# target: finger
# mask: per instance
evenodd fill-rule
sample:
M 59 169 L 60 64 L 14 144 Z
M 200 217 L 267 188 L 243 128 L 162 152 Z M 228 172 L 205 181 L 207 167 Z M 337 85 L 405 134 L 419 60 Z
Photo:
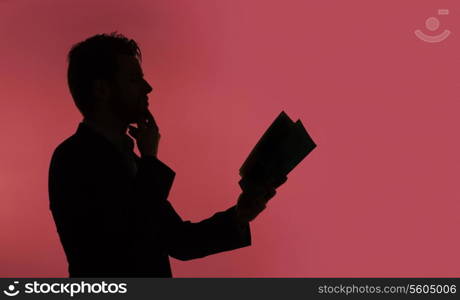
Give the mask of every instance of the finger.
M 265 189 L 259 191 L 255 193 L 252 193 L 248 194 L 248 198 L 247 201 L 252 203 L 266 203 L 272 198 L 276 195 L 276 190 L 273 188 L 269 189 L 265 188 Z
M 146 123 L 144 119 L 140 118 L 136 123 L 137 124 L 137 128 L 143 130 L 141 129 L 145 129 L 147 127 Z
M 128 131 L 130 135 L 131 135 L 136 138 L 137 138 L 138 134 L 138 129 L 132 126 L 130 126 Z
M 264 209 L 266 204 L 268 200 L 264 197 L 264 196 L 261 195 L 257 196 L 249 196 L 241 201 L 239 204 L 241 209 L 244 211 L 251 213 L 255 213 L 259 212 Z
M 265 195 L 270 192 L 273 188 L 270 186 L 259 184 L 251 186 L 248 190 L 247 193 L 256 197 Z
M 281 177 L 274 179 L 271 181 L 272 185 L 276 188 L 280 186 L 286 182 L 287 180 L 287 176 L 282 176 L 284 177 Z
M 250 207 L 244 208 L 240 210 L 240 216 L 250 221 L 251 220 L 253 220 L 259 213 L 265 209 L 265 204 L 260 204 L 256 205 L 254 204 Z
M 254 217 L 255 217 L 263 211 L 266 207 L 266 202 L 262 200 L 263 201 L 257 201 L 254 203 L 252 205 L 249 211 L 248 210 L 248 214 Z
M 259 211 L 264 209 L 267 201 L 266 201 L 264 197 L 258 197 L 260 198 L 255 198 L 254 201 L 252 201 L 251 205 L 253 209 Z

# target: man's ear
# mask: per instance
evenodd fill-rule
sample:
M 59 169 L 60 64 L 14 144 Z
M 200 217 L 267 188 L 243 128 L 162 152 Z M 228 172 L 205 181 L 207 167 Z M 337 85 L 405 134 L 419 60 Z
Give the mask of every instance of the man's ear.
M 108 81 L 104 79 L 95 79 L 93 82 L 93 94 L 98 101 L 107 101 L 110 95 L 110 89 Z

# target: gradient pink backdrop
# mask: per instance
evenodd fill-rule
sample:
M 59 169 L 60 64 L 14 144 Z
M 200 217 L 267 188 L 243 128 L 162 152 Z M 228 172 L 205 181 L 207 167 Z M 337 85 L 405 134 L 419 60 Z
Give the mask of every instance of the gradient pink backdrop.
M 81 117 L 73 103 L 66 84 L 66 54 L 72 45 L 94 34 L 116 30 L 138 41 L 144 54 L 143 66 L 146 77 L 154 87 L 150 107 L 163 133 L 158 156 L 178 173 L 169 198 L 184 220 L 198 221 L 234 204 L 240 191 L 238 169 L 261 134 L 282 109 L 294 119 L 300 118 L 319 146 L 294 171 L 267 208 L 252 224 L 253 246 L 188 262 L 171 259 L 174 277 L 423 277 L 460 276 L 460 174 L 459 63 L 460 3 L 456 1 L 378 1 L 356 0 L 277 1 L 233 0 L 93 1 L 10 0 L 0 2 L 0 109 L 2 146 L 0 150 L 0 277 L 67 277 L 67 266 L 48 206 L 47 179 L 50 156 L 56 145 L 75 132 Z M 433 34 L 449 29 L 453 32 L 448 39 L 438 44 L 425 43 L 415 37 L 414 29 L 424 29 L 426 19 L 431 16 L 439 17 L 442 26 Z M 437 16 L 438 8 L 451 9 L 448 16 Z

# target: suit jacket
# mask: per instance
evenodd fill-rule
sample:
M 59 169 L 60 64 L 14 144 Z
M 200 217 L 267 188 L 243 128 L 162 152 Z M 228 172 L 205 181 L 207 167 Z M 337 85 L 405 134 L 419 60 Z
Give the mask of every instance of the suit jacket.
M 138 170 L 135 176 L 131 176 L 120 151 L 104 137 L 91 129 L 84 123 L 80 123 L 75 134 L 63 141 L 55 150 L 51 159 L 49 173 L 49 193 L 50 207 L 68 263 L 69 277 L 172 277 L 168 255 L 180 260 L 188 260 L 251 245 L 251 237 L 249 224 L 240 227 L 236 221 L 235 206 L 197 223 L 182 220 L 167 199 L 176 173 L 155 157 L 139 157 L 132 151 Z

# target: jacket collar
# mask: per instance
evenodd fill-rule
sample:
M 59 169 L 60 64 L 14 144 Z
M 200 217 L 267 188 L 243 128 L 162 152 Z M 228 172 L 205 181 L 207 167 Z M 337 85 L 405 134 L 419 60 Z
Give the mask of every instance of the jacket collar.
M 133 152 L 134 146 L 134 141 L 126 134 L 117 138 L 111 137 L 104 133 L 93 125 L 87 122 L 80 122 L 76 133 L 91 137 L 93 139 L 103 140 L 107 142 L 116 147 L 119 151 L 126 152 Z

